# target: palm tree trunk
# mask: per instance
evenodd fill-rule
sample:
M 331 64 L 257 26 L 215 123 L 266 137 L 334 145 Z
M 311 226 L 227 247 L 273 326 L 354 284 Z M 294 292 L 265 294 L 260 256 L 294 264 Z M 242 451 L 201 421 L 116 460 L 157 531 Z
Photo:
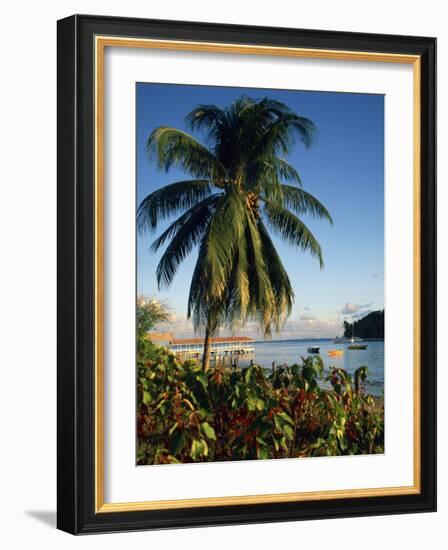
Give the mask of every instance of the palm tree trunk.
M 205 371 L 209 370 L 210 366 L 211 344 L 212 331 L 210 327 L 210 323 L 208 321 L 205 334 L 204 345 L 204 349 L 202 365 L 204 371 Z

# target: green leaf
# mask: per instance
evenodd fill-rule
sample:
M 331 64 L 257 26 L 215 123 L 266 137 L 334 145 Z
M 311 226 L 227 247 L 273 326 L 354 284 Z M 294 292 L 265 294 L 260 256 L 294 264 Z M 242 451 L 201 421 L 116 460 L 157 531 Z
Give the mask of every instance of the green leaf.
M 260 459 L 269 459 L 270 457 L 270 455 L 268 447 L 263 446 L 259 446 L 257 449 L 257 458 Z
M 251 380 L 251 370 L 252 369 L 249 368 L 245 369 L 244 376 L 246 384 L 249 384 Z
M 256 410 L 256 400 L 252 398 L 248 398 L 246 402 L 248 410 L 251 411 L 251 412 Z
M 171 427 L 169 431 L 169 435 L 171 435 L 176 431 L 177 427 L 178 427 L 177 422 L 175 422 L 172 427 Z
M 196 379 L 200 382 L 204 389 L 205 390 L 207 389 L 208 385 L 208 378 L 204 375 L 206 374 L 198 374 L 196 377 Z
M 285 423 L 282 428 L 283 433 L 285 434 L 288 439 L 292 440 L 293 438 L 293 430 L 291 426 Z
M 291 425 L 294 425 L 294 423 L 290 416 L 287 413 L 283 412 L 279 412 L 281 413 L 277 413 L 277 417 L 278 416 L 283 419 L 283 420 Z
M 202 451 L 201 451 L 203 456 L 208 456 L 208 454 L 209 448 L 207 443 L 206 440 L 202 439 L 201 438 L 200 442 L 202 445 Z
M 191 446 L 190 455 L 193 460 L 197 460 L 200 458 L 203 447 L 201 441 L 193 438 Z
M 172 450 L 173 455 L 177 455 L 181 454 L 183 448 L 186 442 L 186 438 L 184 434 L 182 433 L 178 433 L 173 439 Z
M 265 406 L 265 402 L 261 399 L 256 399 L 255 402 L 255 406 L 257 410 L 261 411 L 263 410 Z
M 211 440 L 216 441 L 216 436 L 214 428 L 208 423 L 207 422 L 203 422 L 200 426 L 203 433 L 207 438 Z

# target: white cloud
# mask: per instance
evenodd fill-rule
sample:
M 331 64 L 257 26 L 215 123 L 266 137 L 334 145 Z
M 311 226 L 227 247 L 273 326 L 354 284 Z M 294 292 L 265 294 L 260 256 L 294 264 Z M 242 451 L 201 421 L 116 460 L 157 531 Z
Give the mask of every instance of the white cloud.
M 302 321 L 310 321 L 312 322 L 316 320 L 316 317 L 310 314 L 311 313 L 308 313 L 300 315 L 299 320 Z
M 349 303 L 347 302 L 344 307 L 340 311 L 341 314 L 346 315 L 351 315 L 355 314 L 372 306 L 372 302 L 365 304 L 359 304 Z
M 185 337 L 191 337 L 194 333 L 194 329 L 192 321 L 183 315 L 176 314 L 172 314 L 169 322 L 158 325 L 154 330 L 166 332 L 167 331 L 172 332 L 175 336 L 180 338 Z
M 358 307 L 356 304 L 350 303 L 346 303 L 344 307 L 341 311 L 342 314 L 346 315 L 351 314 L 357 312 L 359 308 Z
M 302 316 L 297 319 L 291 319 L 286 322 L 284 327 L 279 336 L 273 336 L 273 338 L 308 338 L 333 337 L 341 333 L 341 326 L 339 321 L 335 319 L 331 320 L 321 320 L 316 317 L 310 316 L 311 317 L 303 320 Z
M 272 339 L 296 339 L 327 337 L 333 337 L 342 333 L 340 321 L 336 320 L 320 320 L 316 317 L 310 314 L 303 314 L 296 318 L 291 318 L 287 320 L 282 330 L 278 333 L 273 332 Z M 192 322 L 183 315 L 174 314 L 169 323 L 163 324 L 156 327 L 156 331 L 171 332 L 178 338 L 185 338 L 197 335 L 194 331 Z M 265 339 L 256 322 L 248 322 L 245 326 L 235 327 L 233 334 L 250 336 L 256 339 Z M 231 331 L 223 329 L 218 333 L 222 336 L 231 335 Z M 202 330 L 198 335 L 204 335 Z
M 320 319 L 310 311 L 312 309 L 307 306 L 303 308 L 302 313 L 299 313 L 287 320 L 282 330 L 278 333 L 273 332 L 272 339 L 283 339 L 332 338 L 342 334 L 341 319 Z M 202 336 L 205 331 L 200 331 L 195 333 L 192 321 L 182 314 L 174 313 L 168 323 L 157 326 L 155 330 L 166 332 L 167 331 L 172 332 L 177 338 L 186 338 L 194 336 Z M 358 304 L 347 302 L 343 308 L 337 312 L 354 320 L 361 318 L 371 312 L 372 303 Z M 227 329 L 221 329 L 219 333 L 222 336 L 234 334 L 251 336 L 256 339 L 266 339 L 255 322 L 249 322 L 244 326 L 235 326 L 233 333 Z

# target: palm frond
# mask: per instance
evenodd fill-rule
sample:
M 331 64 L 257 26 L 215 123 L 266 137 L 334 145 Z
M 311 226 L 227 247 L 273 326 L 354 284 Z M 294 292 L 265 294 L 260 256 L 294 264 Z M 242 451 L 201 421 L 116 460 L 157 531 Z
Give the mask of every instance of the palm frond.
M 209 149 L 186 132 L 174 128 L 166 127 L 157 127 L 148 138 L 146 150 L 149 158 L 156 157 L 158 167 L 167 171 L 172 167 L 176 167 L 197 178 L 205 178 L 212 181 L 217 180 L 222 177 L 224 172 L 223 167 Z
M 212 187 L 207 180 L 188 180 L 174 183 L 161 188 L 155 191 L 142 200 L 138 208 L 137 215 L 137 227 L 140 232 L 155 230 L 158 224 L 161 220 L 169 217 L 181 211 L 185 211 L 212 193 Z
M 198 230 L 204 226 L 206 227 L 215 206 L 222 194 L 215 194 L 206 198 L 193 206 L 186 212 L 173 222 L 151 245 L 151 251 L 155 253 L 164 245 L 167 240 L 176 236 L 179 230 L 187 224 L 194 223 L 198 226 Z
M 199 247 L 198 258 L 192 279 L 188 301 L 188 316 L 193 318 L 194 326 L 200 326 L 204 319 L 205 315 L 213 309 L 216 316 L 225 316 L 225 296 L 227 291 L 229 279 L 235 256 L 235 251 L 239 243 L 244 230 L 245 212 L 244 202 L 236 191 L 232 190 L 221 196 L 208 223 L 207 230 L 203 236 Z
M 295 168 L 286 161 L 278 157 L 266 155 L 265 157 L 258 158 L 248 164 L 246 169 L 245 184 L 247 188 L 259 187 L 260 188 L 264 185 L 277 185 L 283 182 L 291 182 L 296 183 L 301 186 L 302 182 L 300 176 Z
M 321 202 L 308 192 L 293 186 L 282 184 L 281 186 L 281 190 L 283 197 L 285 207 L 290 209 L 297 214 L 309 214 L 314 217 L 318 218 L 325 219 L 333 225 L 333 221 L 331 215 Z
M 210 219 L 219 200 L 220 195 L 212 195 L 193 207 L 174 222 L 170 226 L 160 237 L 153 242 L 151 248 L 155 253 L 171 236 L 171 240 L 159 262 L 156 273 L 159 289 L 162 287 L 169 287 L 175 275 L 180 264 L 192 250 L 194 246 L 199 243 L 207 230 Z
M 227 125 L 226 111 L 221 109 L 215 105 L 211 104 L 201 104 L 188 113 L 185 120 L 191 130 L 206 130 L 208 140 L 213 139 L 219 139 L 220 135 L 224 133 Z
M 285 160 L 281 158 L 277 157 L 273 157 L 271 161 L 274 170 L 279 180 L 285 182 L 292 182 L 296 183 L 301 186 L 302 185 L 302 181 L 300 176 L 296 169 L 289 163 Z
M 210 222 L 209 229 L 204 238 L 206 241 L 206 251 L 205 268 L 209 278 L 210 294 L 215 299 L 220 300 L 224 294 L 228 280 L 228 275 L 231 268 L 235 250 L 245 229 L 245 220 L 246 212 L 244 198 L 235 190 L 231 190 L 223 196 L 216 208 L 215 213 Z
M 309 119 L 301 117 L 291 112 L 286 114 L 283 114 L 265 128 L 254 148 L 255 156 L 263 155 L 267 152 L 272 151 L 277 155 L 280 153 L 284 155 L 289 154 L 292 147 L 297 141 L 302 142 L 307 148 L 311 146 L 314 141 L 316 130 L 313 122 Z
M 190 285 L 187 308 L 187 318 L 192 318 L 195 331 L 201 327 L 206 327 L 208 322 L 208 318 L 213 308 L 208 295 L 207 278 L 205 270 L 206 246 L 206 240 L 203 238 L 200 245 L 197 258 Z
M 266 336 L 270 335 L 273 315 L 275 315 L 275 298 L 270 277 L 267 263 L 265 257 L 262 243 L 256 222 L 248 212 L 247 215 L 247 230 L 246 234 L 248 255 L 249 275 L 251 299 L 249 315 L 256 320 Z
M 294 292 L 290 280 L 279 255 L 270 237 L 267 229 L 260 218 L 257 224 L 260 237 L 263 247 L 266 265 L 268 266 L 269 274 L 270 279 L 275 298 L 276 306 L 272 312 L 276 330 L 280 330 L 284 323 L 291 313 L 294 300 Z
M 231 329 L 236 322 L 243 324 L 247 321 L 250 309 L 251 294 L 250 290 L 249 269 L 249 265 L 247 253 L 247 242 L 245 238 L 241 238 L 236 251 L 232 270 L 229 279 L 229 283 L 227 287 L 227 293 L 225 301 L 226 309 L 226 320 L 227 324 Z
M 228 291 L 230 276 L 235 260 L 236 251 L 241 241 L 242 235 L 245 229 L 246 213 L 243 198 L 234 190 L 230 190 L 220 199 L 209 222 L 207 230 L 203 237 L 199 248 L 198 257 L 191 283 L 188 304 L 188 316 L 193 318 L 195 327 L 203 326 L 204 317 L 209 312 L 213 310 L 215 316 L 223 323 L 226 315 L 226 296 Z
M 303 250 L 308 252 L 319 260 L 320 267 L 323 268 L 323 261 L 322 250 L 320 245 L 312 233 L 304 223 L 299 218 L 289 211 L 276 203 L 264 199 L 264 213 L 268 222 L 272 228 L 282 239 Z
M 225 312 L 225 307 L 222 299 L 218 300 L 212 297 L 209 288 L 209 278 L 207 260 L 207 239 L 204 237 L 201 242 L 198 253 L 197 259 L 190 286 L 187 309 L 187 317 L 192 319 L 195 330 L 209 326 L 213 331 L 219 326 L 224 324 Z

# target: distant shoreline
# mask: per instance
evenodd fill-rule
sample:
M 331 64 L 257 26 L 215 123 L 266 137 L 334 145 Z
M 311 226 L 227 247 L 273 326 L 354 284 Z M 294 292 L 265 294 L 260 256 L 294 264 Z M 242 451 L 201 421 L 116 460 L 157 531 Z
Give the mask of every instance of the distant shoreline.
M 337 337 L 331 338 L 326 337 L 324 338 L 292 338 L 265 340 L 254 340 L 254 343 L 268 343 L 289 342 L 333 342 Z M 376 341 L 384 342 L 384 338 L 362 338 L 357 341 L 373 342 Z M 343 342 L 337 342 L 340 343 L 350 343 L 348 340 Z
M 266 343 L 287 342 L 306 342 L 321 341 L 319 342 L 326 341 L 330 341 L 330 342 L 334 340 L 334 338 L 329 338 L 325 337 L 327 338 L 284 338 L 274 339 L 258 340 L 254 340 L 254 343 Z

